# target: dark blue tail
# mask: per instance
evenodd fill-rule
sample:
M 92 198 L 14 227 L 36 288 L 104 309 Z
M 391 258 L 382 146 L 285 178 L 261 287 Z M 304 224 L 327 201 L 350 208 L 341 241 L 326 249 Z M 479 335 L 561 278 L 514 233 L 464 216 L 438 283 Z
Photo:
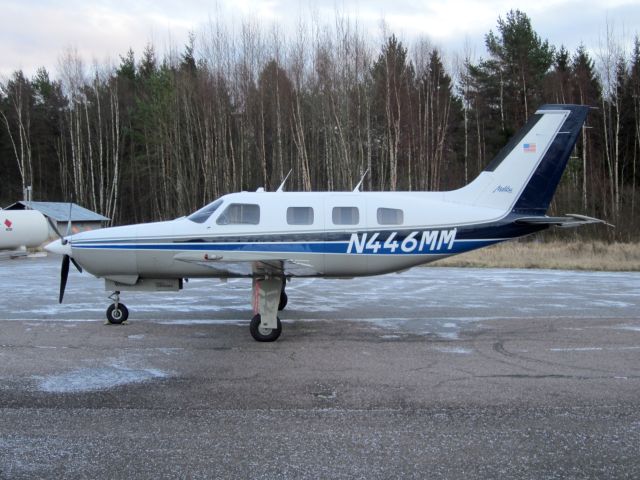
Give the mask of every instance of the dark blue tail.
M 537 111 L 552 110 L 564 110 L 570 112 L 559 131 L 547 150 L 513 208 L 514 213 L 530 215 L 544 215 L 547 211 L 567 164 L 569 158 L 574 147 L 590 107 L 579 105 L 544 105 Z

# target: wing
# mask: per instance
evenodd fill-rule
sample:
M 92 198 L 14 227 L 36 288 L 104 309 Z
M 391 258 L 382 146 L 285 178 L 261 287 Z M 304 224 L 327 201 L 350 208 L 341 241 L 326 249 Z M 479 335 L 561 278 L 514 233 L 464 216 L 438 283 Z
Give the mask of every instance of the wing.
M 175 255 L 174 260 L 201 266 L 211 269 L 212 276 L 228 277 L 245 276 L 253 276 L 257 274 L 267 274 L 277 276 L 313 276 L 319 273 L 318 269 L 313 264 L 301 260 L 264 258 L 255 254 L 244 255 L 240 261 L 236 253 L 233 258 L 227 258 L 219 252 L 182 252 Z

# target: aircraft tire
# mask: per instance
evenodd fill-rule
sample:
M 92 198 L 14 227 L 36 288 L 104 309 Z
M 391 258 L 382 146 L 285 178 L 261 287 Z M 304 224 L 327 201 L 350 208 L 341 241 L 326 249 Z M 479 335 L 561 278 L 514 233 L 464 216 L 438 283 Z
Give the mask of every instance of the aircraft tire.
M 117 310 L 115 304 L 111 304 L 108 308 L 106 312 L 107 319 L 110 324 L 121 324 L 127 320 L 129 313 L 127 307 L 123 304 L 119 302 Z
M 288 301 L 288 297 L 285 291 L 283 290 L 282 290 L 279 303 L 278 310 L 280 311 L 284 310 L 287 305 Z
M 250 332 L 254 340 L 261 342 L 272 342 L 278 339 L 282 331 L 282 327 L 281 322 L 279 318 L 277 318 L 277 329 L 266 329 L 260 328 L 261 318 L 261 314 L 256 314 L 252 319 L 250 325 Z

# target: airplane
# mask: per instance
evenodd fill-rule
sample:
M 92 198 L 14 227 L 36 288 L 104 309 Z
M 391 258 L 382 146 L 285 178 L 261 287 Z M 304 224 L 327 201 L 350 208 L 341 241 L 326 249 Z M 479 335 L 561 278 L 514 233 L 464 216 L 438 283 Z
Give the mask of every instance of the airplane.
M 458 190 L 439 192 L 406 191 L 400 192 L 361 192 L 358 185 L 352 192 L 284 192 L 284 183 L 274 192 L 258 191 L 233 193 L 223 196 L 188 216 L 169 221 L 114 227 L 64 236 L 48 245 L 46 250 L 63 256 L 59 299 L 62 303 L 70 262 L 105 280 L 105 290 L 114 292 L 109 298 L 113 300 L 106 312 L 108 323 L 119 324 L 127 320 L 129 311 L 120 300 L 121 291 L 178 291 L 186 279 L 199 277 L 252 278 L 253 315 L 249 331 L 256 341 L 267 342 L 280 338 L 282 326 L 277 313 L 287 305 L 286 282 L 299 277 L 349 278 L 398 272 L 429 262 L 541 231 L 553 226 L 567 227 L 606 222 L 579 214 L 551 217 L 546 213 L 590 108 L 580 105 L 545 105 L 540 107 L 475 180 Z
M 20 255 L 25 255 L 26 253 L 17 249 L 24 248 L 32 248 L 40 246 L 49 239 L 49 229 L 47 220 L 43 214 L 35 210 L 6 210 L 0 209 L 0 250 L 10 250 L 9 256 Z

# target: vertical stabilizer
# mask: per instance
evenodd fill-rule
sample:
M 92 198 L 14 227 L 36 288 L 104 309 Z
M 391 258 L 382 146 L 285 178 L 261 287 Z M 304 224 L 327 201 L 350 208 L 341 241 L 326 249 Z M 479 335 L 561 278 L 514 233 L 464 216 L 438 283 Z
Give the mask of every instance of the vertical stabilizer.
M 452 193 L 451 200 L 465 202 L 473 205 L 530 215 L 545 215 L 568 161 L 588 112 L 588 107 L 577 105 L 543 105 L 516 134 L 477 178 L 467 186 Z

